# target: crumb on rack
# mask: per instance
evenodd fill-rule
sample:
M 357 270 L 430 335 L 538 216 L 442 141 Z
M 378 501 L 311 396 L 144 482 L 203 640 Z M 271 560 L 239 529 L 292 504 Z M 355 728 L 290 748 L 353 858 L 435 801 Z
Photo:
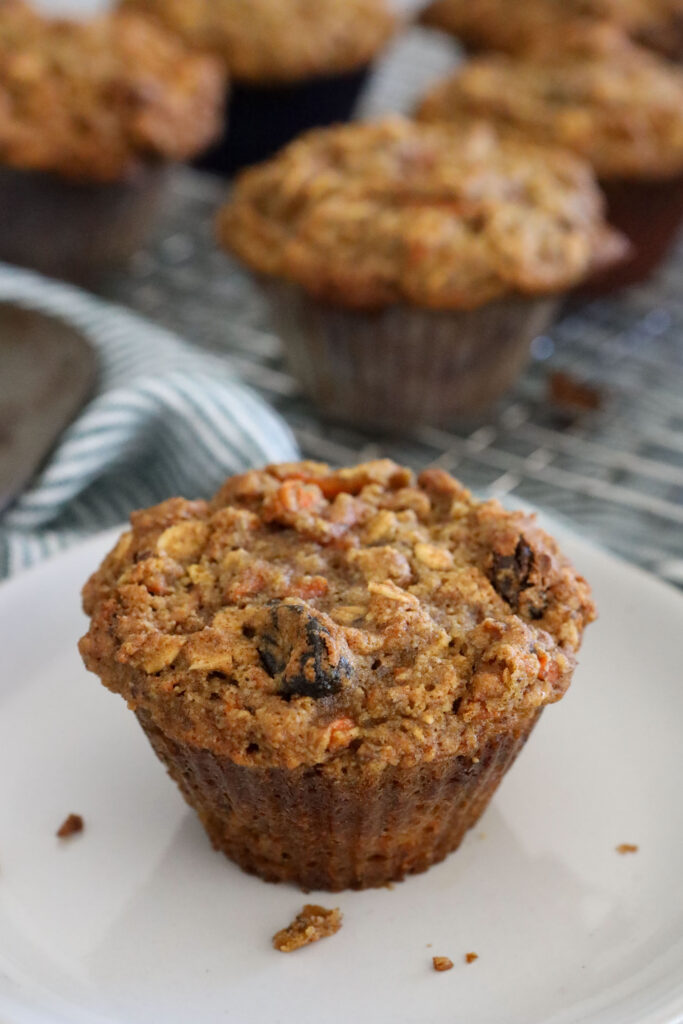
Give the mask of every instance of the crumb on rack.
M 627 843 L 622 843 L 616 847 L 616 851 L 620 854 L 630 854 L 638 852 L 639 848 L 638 845 Z
M 556 371 L 549 376 L 549 396 L 551 401 L 558 406 L 585 411 L 595 411 L 601 408 L 603 401 L 603 397 L 600 391 L 592 385 L 578 379 L 564 371 Z
M 84 827 L 84 823 L 83 819 L 80 815 L 72 813 L 65 819 L 56 834 L 60 839 L 68 838 L 83 831 Z
M 450 958 L 442 956 L 433 956 L 433 967 L 437 972 L 441 972 L 451 970 L 454 966 L 452 961 Z
M 465 956 L 465 961 L 468 965 L 474 962 L 478 959 L 478 954 L 474 952 L 468 952 Z
M 273 937 L 273 947 L 282 952 L 291 952 L 336 933 L 340 929 L 342 922 L 342 915 L 339 908 L 329 909 L 316 905 L 306 904 L 290 925 L 276 933 Z

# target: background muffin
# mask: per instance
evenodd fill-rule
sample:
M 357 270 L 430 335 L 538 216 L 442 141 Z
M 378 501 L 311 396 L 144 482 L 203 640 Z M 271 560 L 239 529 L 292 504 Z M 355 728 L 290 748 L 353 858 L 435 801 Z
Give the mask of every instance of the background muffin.
M 123 6 L 151 12 L 195 47 L 213 52 L 225 61 L 234 85 L 229 102 L 228 133 L 221 147 L 212 154 L 209 162 L 217 169 L 231 171 L 270 155 L 301 131 L 314 126 L 348 119 L 367 74 L 368 68 L 394 31 L 395 19 L 386 0 L 291 0 L 284 4 L 279 0 L 123 0 Z
M 165 30 L 135 14 L 115 14 L 84 23 L 47 19 L 19 0 L 8 0 L 0 6 L 0 197 L 3 213 L 0 223 L 0 259 L 24 263 L 55 274 L 79 277 L 120 261 L 138 246 L 153 218 L 165 169 L 170 161 L 191 158 L 214 139 L 220 124 L 224 85 L 223 70 L 213 58 L 196 55 Z
M 314 132 L 294 143 L 269 162 L 242 175 L 218 222 L 221 242 L 259 275 L 272 299 L 275 327 L 283 336 L 293 370 L 322 409 L 331 415 L 368 425 L 405 429 L 421 422 L 443 422 L 484 411 L 515 378 L 528 356 L 529 341 L 549 323 L 555 297 L 585 278 L 593 268 L 621 251 L 621 242 L 602 220 L 602 200 L 589 168 L 571 155 L 523 141 L 502 139 L 488 125 L 472 122 L 453 127 L 422 125 L 397 117 Z
M 455 848 L 482 811 L 546 704 L 560 699 L 569 684 L 583 629 L 595 614 L 588 587 L 531 518 L 506 512 L 495 502 L 481 504 L 443 471 L 428 471 L 419 478 L 387 460 L 336 472 L 312 462 L 277 466 L 230 479 L 211 503 L 174 500 L 133 516 L 132 526 L 84 589 L 84 605 L 92 623 L 80 646 L 87 667 L 130 703 L 162 761 L 202 820 L 215 844 L 246 869 L 272 880 L 291 880 L 309 888 L 377 885 L 429 866 Z
M 429 93 L 418 110 L 422 120 L 439 121 L 475 115 L 489 118 L 503 129 L 515 129 L 531 139 L 568 147 L 590 161 L 607 194 L 609 219 L 630 236 L 637 249 L 635 260 L 615 273 L 621 283 L 642 279 L 661 259 L 674 239 L 683 211 L 683 71 L 639 47 L 606 25 L 590 30 L 579 29 L 566 35 L 562 47 L 539 45 L 522 56 L 488 55 L 473 59 Z
M 423 13 L 423 22 L 452 33 L 470 49 L 495 49 L 513 53 L 522 51 L 545 38 L 554 37 L 561 39 L 562 33 L 577 19 L 609 22 L 624 31 L 636 41 L 674 59 L 683 58 L 683 0 L 527 0 L 517 3 L 506 0 L 434 0 Z

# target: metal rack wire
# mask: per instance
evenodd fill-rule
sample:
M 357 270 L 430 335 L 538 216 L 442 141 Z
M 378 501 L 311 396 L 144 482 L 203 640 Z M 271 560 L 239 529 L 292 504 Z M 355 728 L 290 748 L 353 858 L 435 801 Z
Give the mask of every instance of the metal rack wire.
M 520 498 L 562 515 L 599 542 L 679 585 L 683 583 L 683 246 L 649 285 L 568 311 L 548 335 L 535 340 L 529 369 L 489 421 L 468 430 L 422 429 L 405 438 L 377 438 L 320 420 L 284 367 L 279 342 L 258 291 L 239 268 L 215 249 L 212 218 L 226 188 L 218 181 L 187 171 L 179 173 L 162 228 L 154 244 L 137 257 L 129 273 L 109 282 L 105 293 L 170 327 L 198 345 L 222 353 L 246 381 L 262 392 L 293 426 L 305 455 L 339 464 L 384 454 L 417 468 L 435 464 L 452 471 L 477 492 Z M 417 32 L 404 39 L 378 73 L 374 90 L 363 105 L 365 114 L 408 106 L 412 95 L 456 58 L 443 42 Z M 596 409 L 564 408 L 550 398 L 549 380 L 559 371 L 592 385 L 600 399 Z

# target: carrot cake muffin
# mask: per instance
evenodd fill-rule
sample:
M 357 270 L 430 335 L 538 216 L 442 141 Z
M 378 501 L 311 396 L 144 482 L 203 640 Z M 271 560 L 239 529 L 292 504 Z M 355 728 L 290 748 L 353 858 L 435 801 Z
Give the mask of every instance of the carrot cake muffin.
M 84 608 L 92 621 L 79 646 L 87 668 L 129 703 L 158 755 L 202 820 L 215 847 L 267 880 L 290 880 L 310 889 L 377 886 L 424 869 L 453 851 L 481 813 L 547 704 L 560 700 L 570 682 L 584 627 L 595 617 L 589 587 L 531 516 L 507 512 L 496 502 L 479 503 L 445 471 L 429 469 L 418 477 L 387 459 L 336 471 L 317 463 L 280 464 L 229 479 L 211 502 L 175 499 L 132 515 L 131 526 L 84 588 Z
M 589 167 L 569 154 L 524 140 L 505 138 L 482 122 L 430 126 L 394 117 L 312 132 L 263 165 L 243 173 L 219 218 L 219 236 L 224 246 L 258 274 L 274 303 L 274 324 L 283 336 L 294 371 L 325 413 L 371 426 L 407 428 L 421 422 L 447 423 L 457 416 L 482 413 L 510 385 L 527 359 L 530 339 L 549 324 L 556 298 L 621 251 L 622 241 L 604 222 L 601 196 Z
M 195 47 L 219 54 L 227 63 L 231 77 L 236 81 L 257 83 L 294 81 L 337 72 L 346 72 L 368 64 L 394 31 L 395 20 L 385 0 L 289 0 L 288 4 L 280 0 L 123 0 L 122 6 L 153 14 Z
M 87 266 L 130 249 L 133 234 L 136 241 L 149 220 L 150 199 L 154 200 L 165 167 L 171 162 L 192 157 L 213 140 L 221 124 L 225 74 L 215 58 L 198 55 L 161 27 L 135 14 L 115 14 L 84 22 L 48 19 L 20 0 L 5 0 L 0 6 L 0 200 L 4 212 L 0 226 L 0 258 L 33 264 L 42 261 L 57 273 L 73 264 Z
M 607 25 L 567 32 L 562 47 L 540 45 L 520 57 L 492 54 L 473 59 L 446 80 L 436 85 L 422 103 L 418 114 L 423 121 L 440 122 L 474 116 L 489 117 L 500 129 L 513 129 L 536 141 L 566 147 L 590 161 L 607 194 L 609 220 L 628 234 L 641 252 L 638 266 L 647 255 L 647 272 L 666 252 L 683 212 L 683 70 L 635 45 Z
M 393 34 L 397 23 L 387 0 L 253 0 L 122 0 L 123 6 L 154 14 L 193 46 L 219 55 L 226 63 L 233 83 L 228 120 L 228 133 L 220 150 L 214 154 L 214 161 L 227 171 L 264 159 L 306 128 L 348 119 L 371 64 Z
M 683 55 L 683 0 L 522 0 L 433 0 L 421 17 L 425 23 L 449 32 L 456 36 L 470 49 L 494 49 L 514 53 L 527 49 L 542 38 L 559 37 L 577 19 L 604 20 L 618 27 L 636 41 L 652 48 L 671 58 L 680 59 Z

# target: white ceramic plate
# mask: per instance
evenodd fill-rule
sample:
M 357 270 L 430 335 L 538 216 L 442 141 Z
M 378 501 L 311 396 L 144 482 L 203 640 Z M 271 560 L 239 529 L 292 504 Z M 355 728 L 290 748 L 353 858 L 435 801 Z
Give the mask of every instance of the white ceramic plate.
M 245 875 L 210 847 L 198 823 L 156 761 L 130 711 L 82 669 L 75 644 L 84 627 L 77 591 L 113 540 L 110 533 L 0 587 L 0 1024 L 152 1024 L 349 1024 L 574 1024 L 667 1024 L 683 1020 L 683 823 L 681 817 L 683 687 L 681 679 L 682 597 L 653 579 L 570 536 L 564 545 L 594 586 L 602 618 L 590 629 L 572 689 L 563 703 L 549 710 L 479 826 L 448 861 L 392 889 L 305 897 L 293 888 L 269 885 Z M 306 898 L 343 909 L 344 926 L 338 935 L 292 955 L 273 951 L 270 937 L 296 913 Z M 54 831 L 71 810 L 85 817 L 85 833 L 60 845 Z M 439 975 L 431 967 L 432 955 L 450 956 L 455 969 Z M 618 855 L 621 842 L 639 845 L 637 854 Z M 466 966 L 463 955 L 472 950 L 480 959 Z

